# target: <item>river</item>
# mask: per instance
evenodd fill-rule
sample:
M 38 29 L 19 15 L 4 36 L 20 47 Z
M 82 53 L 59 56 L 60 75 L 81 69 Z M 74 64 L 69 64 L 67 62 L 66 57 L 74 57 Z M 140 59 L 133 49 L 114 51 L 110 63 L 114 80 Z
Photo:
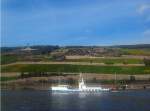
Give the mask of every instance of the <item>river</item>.
M 113 92 L 97 93 L 93 94 L 73 93 L 53 93 L 49 91 L 21 90 L 2 90 L 1 93 L 1 97 L 2 101 L 1 106 L 1 111 L 150 111 L 150 90 L 141 90 L 129 91 Z

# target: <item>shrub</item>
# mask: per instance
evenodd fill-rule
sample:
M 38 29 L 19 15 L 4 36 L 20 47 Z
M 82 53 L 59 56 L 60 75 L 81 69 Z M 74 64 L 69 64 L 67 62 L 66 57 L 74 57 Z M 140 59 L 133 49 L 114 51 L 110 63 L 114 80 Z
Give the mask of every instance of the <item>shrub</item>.
M 114 62 L 108 61 L 106 62 L 105 63 L 105 64 L 110 65 L 114 64 Z
M 143 63 L 144 61 L 145 66 L 150 66 L 150 59 L 148 59 L 144 58 Z
M 130 76 L 130 81 L 135 81 L 135 76 Z

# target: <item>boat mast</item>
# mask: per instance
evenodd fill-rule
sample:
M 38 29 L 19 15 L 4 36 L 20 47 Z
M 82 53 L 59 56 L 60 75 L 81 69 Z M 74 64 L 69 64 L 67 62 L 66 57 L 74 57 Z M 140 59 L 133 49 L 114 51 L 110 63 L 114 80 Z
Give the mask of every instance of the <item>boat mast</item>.
M 60 71 L 58 71 L 58 85 L 60 85 Z
M 117 82 L 117 75 L 115 71 L 115 86 Z
M 84 80 L 82 76 L 82 73 L 80 73 L 79 84 L 79 90 L 83 90 L 86 89 L 86 84 L 85 86 Z

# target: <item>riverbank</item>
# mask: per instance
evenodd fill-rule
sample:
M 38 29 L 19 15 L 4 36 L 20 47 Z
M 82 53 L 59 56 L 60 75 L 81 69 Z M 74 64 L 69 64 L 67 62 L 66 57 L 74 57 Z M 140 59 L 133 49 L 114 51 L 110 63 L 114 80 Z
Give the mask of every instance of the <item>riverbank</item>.
M 63 84 L 71 85 L 73 87 L 77 87 L 78 85 L 79 73 L 60 73 L 62 74 L 54 73 L 31 73 L 26 73 L 12 72 L 8 72 L 6 73 L 2 73 L 1 76 L 1 88 L 4 89 L 8 89 L 12 90 L 19 89 L 23 89 L 42 90 L 49 90 L 51 86 L 58 85 L 58 83 Z M 124 74 L 105 74 L 99 73 L 101 74 L 93 73 L 82 73 L 82 75 L 87 85 L 94 85 L 101 86 L 106 88 L 110 88 L 114 90 L 125 90 L 144 89 L 150 89 L 150 74 L 136 74 L 132 75 Z
M 52 86 L 58 85 L 58 81 L 55 76 L 55 80 L 54 77 L 50 79 L 43 77 L 31 77 L 33 78 L 29 78 L 13 80 L 2 82 L 1 83 L 1 89 L 4 90 L 50 90 L 51 86 Z M 150 81 L 141 80 L 131 81 L 123 81 L 103 80 L 100 81 L 96 80 L 97 81 L 86 80 L 86 84 L 89 86 L 100 86 L 105 88 L 109 88 L 116 91 L 117 90 L 135 90 L 146 89 L 150 89 Z M 66 80 L 62 79 L 60 84 L 66 84 L 72 86 L 73 88 L 77 88 L 78 86 L 78 81 L 70 78 L 71 79 Z

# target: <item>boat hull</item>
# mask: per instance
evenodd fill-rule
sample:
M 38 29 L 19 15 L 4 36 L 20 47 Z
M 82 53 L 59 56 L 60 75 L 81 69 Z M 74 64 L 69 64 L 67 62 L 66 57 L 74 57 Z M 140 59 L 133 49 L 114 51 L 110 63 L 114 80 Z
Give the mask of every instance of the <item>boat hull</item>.
M 106 92 L 111 91 L 109 89 L 105 89 L 97 90 L 86 90 L 72 89 L 62 90 L 56 89 L 58 90 L 53 90 L 51 89 L 52 92 L 90 92 L 88 93 L 97 92 Z

